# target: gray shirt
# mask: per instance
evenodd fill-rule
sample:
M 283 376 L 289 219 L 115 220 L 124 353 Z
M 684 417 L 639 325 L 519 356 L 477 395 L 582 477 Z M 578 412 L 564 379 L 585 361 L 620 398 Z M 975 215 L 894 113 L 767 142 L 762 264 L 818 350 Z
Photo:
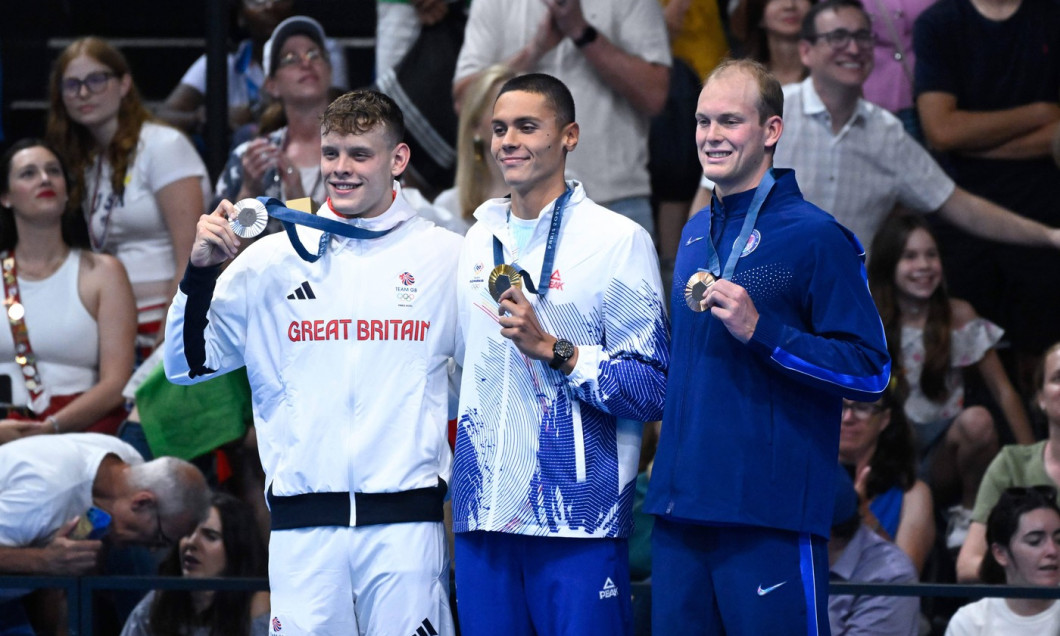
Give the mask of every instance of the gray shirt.
M 833 636 L 880 636 L 916 636 L 918 632 L 919 602 L 918 597 L 901 597 L 830 595 L 828 606 L 830 627 Z M 917 572 L 908 556 L 894 544 L 883 539 L 866 526 L 862 525 L 847 546 L 838 560 L 830 569 L 831 580 L 864 583 L 912 583 L 918 580 Z

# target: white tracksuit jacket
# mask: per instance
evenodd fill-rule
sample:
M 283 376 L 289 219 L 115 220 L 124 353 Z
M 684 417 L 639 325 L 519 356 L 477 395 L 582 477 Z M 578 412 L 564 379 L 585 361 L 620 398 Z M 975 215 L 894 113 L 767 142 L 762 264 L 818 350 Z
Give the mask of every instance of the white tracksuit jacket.
M 176 384 L 190 384 L 246 365 L 253 396 L 253 412 L 266 483 L 277 496 L 319 492 L 392 492 L 436 486 L 439 478 L 449 481 L 452 457 L 447 441 L 447 360 L 453 355 L 456 327 L 454 276 L 462 238 L 417 216 L 394 184 L 397 195 L 390 209 L 379 217 L 349 222 L 373 230 L 396 228 L 384 237 L 360 241 L 332 235 L 328 252 L 315 263 L 306 263 L 295 253 L 285 233 L 264 237 L 235 259 L 217 280 L 202 333 L 185 332 L 186 284 L 200 285 L 186 276 L 168 312 L 164 360 L 167 377 Z M 217 373 L 191 377 L 185 354 L 185 338 L 205 338 L 205 366 Z M 321 232 L 298 226 L 303 245 L 315 252 Z M 325 205 L 318 214 L 339 220 Z

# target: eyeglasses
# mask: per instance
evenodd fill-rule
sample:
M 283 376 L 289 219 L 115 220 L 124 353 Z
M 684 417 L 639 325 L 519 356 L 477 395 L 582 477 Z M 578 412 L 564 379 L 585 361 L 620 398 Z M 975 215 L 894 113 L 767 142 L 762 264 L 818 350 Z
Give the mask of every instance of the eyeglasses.
M 874 46 L 876 41 L 876 36 L 871 30 L 863 29 L 853 32 L 841 28 L 831 31 L 807 37 L 807 39 L 815 44 L 819 39 L 823 39 L 832 49 L 841 50 L 847 47 L 852 39 L 856 42 L 859 48 L 868 48 Z
M 277 4 L 289 2 L 292 0 L 243 0 L 244 5 L 250 8 L 258 9 Z
M 82 79 L 72 77 L 63 79 L 61 83 L 61 88 L 63 93 L 69 96 L 74 96 L 80 94 L 82 86 L 87 87 L 90 94 L 97 94 L 103 91 L 111 78 L 116 77 L 114 73 L 106 71 L 98 71 L 89 74 Z
M 154 506 L 156 515 L 157 531 L 153 544 L 156 547 L 164 548 L 174 545 L 175 542 L 165 535 L 158 505 L 157 502 Z
M 319 61 L 323 59 L 323 54 L 319 48 L 308 49 L 304 54 L 299 54 L 295 52 L 289 52 L 280 57 L 278 61 L 278 67 L 283 68 L 300 64 L 303 61 L 310 64 Z
M 874 403 L 852 402 L 843 400 L 843 411 L 850 410 L 853 415 L 858 419 L 867 419 L 883 410 L 884 406 Z
M 1012 497 L 1022 498 L 1033 494 L 1037 494 L 1046 499 L 1053 500 L 1057 499 L 1057 490 L 1055 487 L 1046 485 L 1036 485 L 1027 487 L 1015 486 L 1004 489 L 1004 493 Z

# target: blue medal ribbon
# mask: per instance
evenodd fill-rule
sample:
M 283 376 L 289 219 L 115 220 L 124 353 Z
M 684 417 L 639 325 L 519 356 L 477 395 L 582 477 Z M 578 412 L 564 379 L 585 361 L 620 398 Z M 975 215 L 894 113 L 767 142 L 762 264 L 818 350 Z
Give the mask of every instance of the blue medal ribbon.
M 573 189 L 568 188 L 556 201 L 546 242 L 546 247 L 539 282 L 536 289 L 530 276 L 515 263 L 512 263 L 512 267 L 519 271 L 522 277 L 526 282 L 527 290 L 542 297 L 546 296 L 550 281 L 555 257 L 563 211 L 573 193 Z M 499 239 L 494 235 L 493 240 L 493 247 L 495 267 L 504 264 L 503 247 Z
M 706 235 L 708 258 L 707 268 L 699 268 L 699 272 L 709 272 L 717 277 L 730 280 L 744 248 L 754 229 L 761 207 L 775 183 L 775 178 L 772 167 L 764 175 L 756 190 L 735 244 L 726 261 L 724 271 L 720 271 L 720 260 L 711 235 L 712 216 L 708 220 Z
M 257 197 L 258 201 L 264 205 L 268 215 L 281 221 L 295 250 L 302 259 L 310 263 L 317 261 L 326 251 L 331 234 L 336 234 L 347 238 L 358 239 L 374 239 L 387 235 L 393 228 L 376 231 L 364 229 L 334 220 L 288 208 L 275 198 L 267 197 Z M 317 253 L 314 255 L 305 248 L 297 234 L 295 225 L 302 225 L 323 231 L 319 243 Z

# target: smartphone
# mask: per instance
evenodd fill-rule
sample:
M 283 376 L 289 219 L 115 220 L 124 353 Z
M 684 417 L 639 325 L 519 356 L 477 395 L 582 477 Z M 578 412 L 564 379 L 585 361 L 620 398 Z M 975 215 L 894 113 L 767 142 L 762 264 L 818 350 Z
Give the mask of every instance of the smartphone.
M 111 516 L 105 511 L 92 505 L 80 518 L 77 525 L 69 537 L 76 539 L 98 540 L 104 537 L 109 530 L 111 522 Z

